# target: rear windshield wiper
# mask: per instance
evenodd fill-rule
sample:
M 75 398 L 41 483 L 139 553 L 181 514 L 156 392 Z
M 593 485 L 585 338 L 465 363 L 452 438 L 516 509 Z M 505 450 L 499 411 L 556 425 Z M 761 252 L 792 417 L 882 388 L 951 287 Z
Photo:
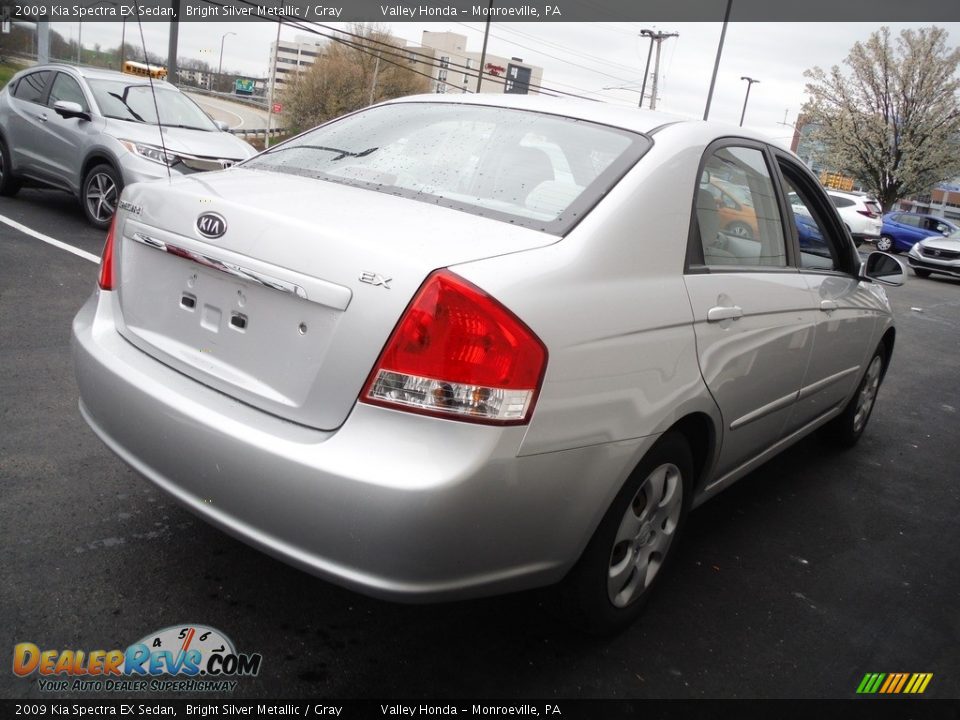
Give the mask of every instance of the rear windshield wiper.
M 338 156 L 333 158 L 332 161 L 337 161 L 347 157 L 364 157 L 371 154 L 380 148 L 374 147 L 358 152 L 354 152 L 347 150 L 328 146 L 312 145 L 301 145 L 282 146 L 264 154 L 278 153 L 283 151 L 304 148 L 320 150 L 338 154 Z

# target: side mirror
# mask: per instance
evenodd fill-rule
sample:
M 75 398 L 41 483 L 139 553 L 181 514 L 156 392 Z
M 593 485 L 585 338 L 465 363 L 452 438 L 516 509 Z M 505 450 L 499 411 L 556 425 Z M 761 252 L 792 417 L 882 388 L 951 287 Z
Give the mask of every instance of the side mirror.
M 701 174 L 700 181 L 700 185 L 706 185 L 710 183 L 711 179 L 711 174 L 708 169 L 704 169 Z
M 905 282 L 906 273 L 899 260 L 889 254 L 881 252 L 871 252 L 861 267 L 860 277 L 890 286 L 900 286 Z
M 219 130 L 225 132 L 230 132 L 230 126 L 226 122 L 218 120 L 214 120 L 214 123 Z
M 83 110 L 82 106 L 79 103 L 63 100 L 55 102 L 53 108 L 56 113 L 65 119 L 76 118 L 90 122 L 91 117 L 89 113 Z

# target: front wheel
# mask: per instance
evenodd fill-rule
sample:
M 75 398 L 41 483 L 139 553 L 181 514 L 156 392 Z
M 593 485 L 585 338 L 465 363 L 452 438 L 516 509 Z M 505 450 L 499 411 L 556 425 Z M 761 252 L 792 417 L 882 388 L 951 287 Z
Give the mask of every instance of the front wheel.
M 882 342 L 872 356 L 859 386 L 842 413 L 824 426 L 822 432 L 823 437 L 836 446 L 847 448 L 851 447 L 857 443 L 864 431 L 872 412 L 883 376 L 886 362 L 885 346 Z
M 876 242 L 876 247 L 878 251 L 887 252 L 897 252 L 894 248 L 894 241 L 892 237 L 888 235 L 881 235 Z
M 577 564 L 564 581 L 561 589 L 569 612 L 577 624 L 593 634 L 607 635 L 623 629 L 638 617 L 649 598 L 652 589 L 675 552 L 690 504 L 693 482 L 693 463 L 689 444 L 680 434 L 667 433 L 658 440 L 634 471 L 611 505 Z
M 927 278 L 931 275 L 931 271 L 925 269 L 917 268 L 913 268 L 913 271 L 917 277 L 923 278 Z
M 110 164 L 99 164 L 89 170 L 84 180 L 82 190 L 82 206 L 88 221 L 93 225 L 101 229 L 105 229 L 109 226 L 113 216 L 116 211 L 123 184 L 121 176 Z

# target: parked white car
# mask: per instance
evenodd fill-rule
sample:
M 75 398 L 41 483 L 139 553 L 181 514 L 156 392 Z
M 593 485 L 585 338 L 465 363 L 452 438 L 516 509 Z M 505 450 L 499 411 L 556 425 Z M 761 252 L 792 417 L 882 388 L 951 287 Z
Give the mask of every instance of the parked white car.
M 828 190 L 827 193 L 858 247 L 865 241 L 872 241 L 880 236 L 882 225 L 882 208 L 876 199 L 863 193 Z

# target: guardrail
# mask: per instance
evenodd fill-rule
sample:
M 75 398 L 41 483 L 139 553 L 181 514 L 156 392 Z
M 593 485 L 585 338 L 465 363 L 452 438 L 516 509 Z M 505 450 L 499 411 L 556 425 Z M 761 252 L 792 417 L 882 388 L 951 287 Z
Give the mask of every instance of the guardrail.
M 229 132 L 235 135 L 244 137 L 249 136 L 257 137 L 259 136 L 266 137 L 267 132 L 267 128 L 252 129 L 243 128 L 239 129 L 230 129 Z M 271 137 L 281 136 L 286 133 L 286 128 L 272 128 L 269 132 Z
M 194 93 L 222 99 L 237 103 L 247 105 L 265 111 L 269 108 L 266 100 L 262 100 L 258 98 L 248 97 L 227 92 L 214 91 L 201 87 L 181 83 L 177 85 L 181 91 Z

